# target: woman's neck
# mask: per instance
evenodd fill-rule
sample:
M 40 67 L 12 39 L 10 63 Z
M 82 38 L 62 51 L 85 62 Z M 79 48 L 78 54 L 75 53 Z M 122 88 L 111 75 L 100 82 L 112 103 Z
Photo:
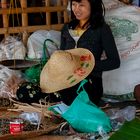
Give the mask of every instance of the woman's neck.
M 89 23 L 88 24 L 87 20 L 81 20 L 77 26 L 77 28 L 84 29 L 86 29 L 88 27 Z

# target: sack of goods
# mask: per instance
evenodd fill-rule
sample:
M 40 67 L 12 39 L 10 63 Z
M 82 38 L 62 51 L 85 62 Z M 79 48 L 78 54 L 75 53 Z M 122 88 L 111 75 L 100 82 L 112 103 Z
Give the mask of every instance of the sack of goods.
M 120 56 L 121 61 L 121 65 L 119 69 L 117 69 L 110 71 L 104 72 L 103 75 L 104 97 L 108 97 L 123 100 L 132 100 L 134 99 L 133 94 L 134 86 L 140 83 L 140 55 L 140 11 L 139 7 L 126 5 L 126 6 L 115 8 L 107 11 L 106 14 L 106 20 L 107 22 L 110 26 L 112 30 L 115 40 Z

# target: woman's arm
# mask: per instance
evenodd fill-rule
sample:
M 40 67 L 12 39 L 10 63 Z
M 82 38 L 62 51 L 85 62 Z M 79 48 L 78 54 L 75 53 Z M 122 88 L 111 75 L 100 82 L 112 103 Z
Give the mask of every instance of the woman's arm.
M 100 34 L 101 32 L 101 45 L 103 48 L 105 52 L 106 58 L 102 60 L 98 61 L 96 61 L 96 64 L 95 69 L 97 69 L 99 71 L 106 71 L 115 69 L 120 67 L 120 59 L 117 48 L 115 42 L 114 38 L 112 34 L 112 32 L 110 28 L 107 24 L 104 24 L 102 28 Z
M 64 25 L 61 31 L 61 37 L 60 50 L 65 50 L 66 48 L 65 49 L 66 44 L 66 40 L 65 35 L 64 33 L 66 29 L 66 25 Z

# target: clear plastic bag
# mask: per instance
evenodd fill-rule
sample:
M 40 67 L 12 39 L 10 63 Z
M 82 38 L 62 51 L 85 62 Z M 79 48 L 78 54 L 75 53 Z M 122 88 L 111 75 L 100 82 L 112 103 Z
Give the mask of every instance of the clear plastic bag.
M 130 121 L 134 119 L 135 117 L 136 111 L 136 107 L 134 106 L 128 106 L 122 109 L 114 108 L 116 109 L 111 109 L 107 111 L 108 116 L 110 116 L 110 120 L 111 120 L 112 127 L 114 130 L 118 130 L 124 123 L 126 121 Z
M 41 117 L 40 113 L 36 112 L 23 112 L 25 113 L 21 113 L 19 116 L 20 118 L 29 122 L 32 124 L 36 125 L 40 124 L 41 118 Z
M 0 59 L 3 60 L 18 59 L 24 59 L 26 54 L 26 49 L 22 41 L 17 37 L 11 36 L 6 37 L 3 41 L 2 39 L 2 42 L 0 44 Z
M 25 80 L 22 78 L 22 73 L 20 71 L 16 71 L 9 69 L 6 67 L 2 65 L 0 65 L 0 97 L 8 98 L 11 97 L 15 97 L 16 99 L 16 91 L 19 84 L 20 83 Z

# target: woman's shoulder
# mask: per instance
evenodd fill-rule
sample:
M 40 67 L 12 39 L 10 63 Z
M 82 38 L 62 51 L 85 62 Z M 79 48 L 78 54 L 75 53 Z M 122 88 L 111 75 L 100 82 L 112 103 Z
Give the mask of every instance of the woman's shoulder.
M 68 23 L 66 23 L 62 26 L 62 30 L 69 28 L 68 27 Z
M 105 22 L 99 27 L 99 30 L 102 32 L 111 32 L 111 29 L 109 25 Z
M 67 30 L 68 32 L 68 24 L 66 23 L 62 26 L 61 31 L 62 34 L 66 32 Z
M 94 26 L 90 25 L 91 28 L 89 28 L 95 31 L 99 31 L 106 30 L 110 29 L 109 25 L 105 22 L 102 23 L 102 24 L 95 27 L 96 26 L 92 25 Z
M 110 28 L 109 25 L 105 22 L 103 22 L 100 26 L 99 25 L 97 29 L 103 29 L 101 30 L 106 29 Z
M 110 28 L 109 23 L 108 25 L 105 21 L 102 26 L 102 28 Z

